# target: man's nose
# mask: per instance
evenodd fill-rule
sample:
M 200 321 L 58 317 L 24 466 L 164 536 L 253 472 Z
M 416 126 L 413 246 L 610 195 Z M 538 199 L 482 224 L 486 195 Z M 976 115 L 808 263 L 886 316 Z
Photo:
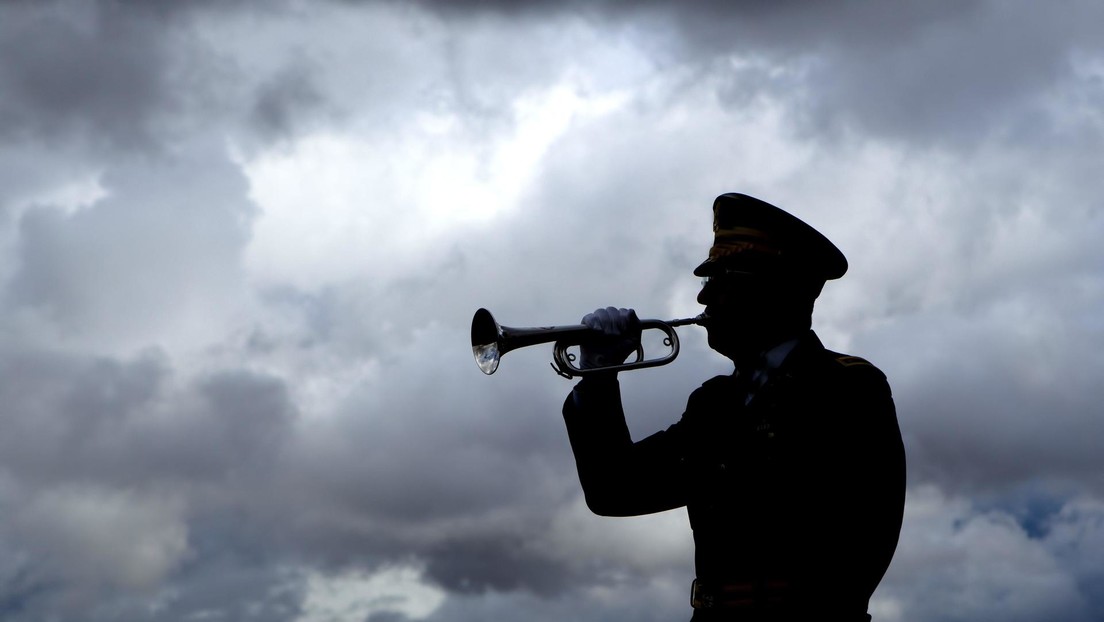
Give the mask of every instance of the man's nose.
M 715 292 L 716 288 L 710 281 L 703 284 L 696 298 L 696 300 L 699 304 L 708 305 L 716 301 L 716 294 Z

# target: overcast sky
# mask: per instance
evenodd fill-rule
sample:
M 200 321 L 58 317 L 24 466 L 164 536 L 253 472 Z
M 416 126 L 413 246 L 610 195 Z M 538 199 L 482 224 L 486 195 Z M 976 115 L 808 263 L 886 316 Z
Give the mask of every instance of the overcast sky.
M 828 347 L 866 357 L 888 373 L 909 457 L 908 501 L 899 552 L 870 609 L 883 622 L 1104 621 L 1104 198 L 1104 9 L 1097 2 L 575 2 L 7 0 L 0 3 L 0 617 L 7 621 L 262 620 L 304 622 L 665 621 L 687 619 L 693 548 L 684 510 L 634 519 L 595 518 L 583 505 L 559 409 L 572 384 L 549 370 L 550 346 L 516 351 L 490 379 L 473 364 L 468 341 L 471 315 L 482 306 L 513 327 L 571 323 L 600 305 L 632 306 L 644 317 L 673 318 L 697 314 L 695 267 L 711 244 L 711 202 L 720 192 L 741 191 L 782 206 L 823 231 L 846 253 L 852 268 L 818 300 L 814 327 Z M 622 378 L 630 428 L 638 438 L 677 421 L 690 390 L 731 366 L 706 347 L 701 329 L 685 328 L 678 362 Z M 835 508 L 809 507 L 809 522 Z

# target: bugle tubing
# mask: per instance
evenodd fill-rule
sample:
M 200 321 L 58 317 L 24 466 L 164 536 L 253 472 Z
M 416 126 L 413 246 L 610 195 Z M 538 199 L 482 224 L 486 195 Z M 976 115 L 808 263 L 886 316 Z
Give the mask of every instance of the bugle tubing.
M 554 342 L 552 367 L 562 376 L 569 378 L 583 376 L 594 373 L 624 371 L 665 365 L 673 361 L 679 353 L 679 340 L 674 328 L 687 325 L 700 325 L 707 319 L 704 314 L 691 318 L 664 321 L 652 319 L 639 320 L 641 330 L 660 330 L 665 334 L 664 343 L 671 351 L 664 357 L 645 360 L 643 346 L 637 345 L 636 361 L 583 369 L 573 364 L 575 357 L 567 349 L 601 336 L 598 332 L 582 324 L 574 325 L 518 328 L 499 325 L 488 310 L 481 308 L 473 316 L 471 331 L 472 349 L 477 365 L 488 376 L 497 370 L 502 356 L 515 349 L 543 343 Z

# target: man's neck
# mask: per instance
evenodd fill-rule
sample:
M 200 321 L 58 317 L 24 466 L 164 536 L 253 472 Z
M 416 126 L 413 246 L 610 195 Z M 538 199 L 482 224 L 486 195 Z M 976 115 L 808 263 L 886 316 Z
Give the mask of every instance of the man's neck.
M 756 369 L 765 366 L 773 369 L 779 367 L 809 329 L 803 330 L 770 340 L 764 347 L 752 347 L 733 354 L 729 356 L 737 369 Z

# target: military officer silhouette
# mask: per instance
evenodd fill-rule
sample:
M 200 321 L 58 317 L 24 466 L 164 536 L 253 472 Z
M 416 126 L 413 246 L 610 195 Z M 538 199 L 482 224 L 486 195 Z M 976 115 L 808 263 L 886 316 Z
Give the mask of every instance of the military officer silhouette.
M 583 377 L 567 398 L 562 410 L 586 502 L 593 512 L 607 516 L 632 516 L 686 507 L 694 537 L 696 577 L 690 590 L 694 622 L 783 620 L 866 621 L 869 599 L 888 567 L 898 541 L 904 504 L 905 456 L 890 388 L 883 373 L 865 359 L 827 350 L 810 327 L 814 303 L 827 281 L 841 278 L 849 267 L 843 253 L 828 239 L 795 216 L 746 194 L 720 195 L 713 204 L 714 242 L 705 261 L 693 271 L 704 280 L 696 301 L 705 306 L 709 346 L 735 363 L 732 374 L 710 378 L 690 395 L 683 413 L 670 427 L 634 442 L 627 428 L 615 371 Z M 587 315 L 582 322 L 605 335 L 581 345 L 581 365 L 587 368 L 625 359 L 639 341 L 639 323 L 633 310 L 608 307 Z

